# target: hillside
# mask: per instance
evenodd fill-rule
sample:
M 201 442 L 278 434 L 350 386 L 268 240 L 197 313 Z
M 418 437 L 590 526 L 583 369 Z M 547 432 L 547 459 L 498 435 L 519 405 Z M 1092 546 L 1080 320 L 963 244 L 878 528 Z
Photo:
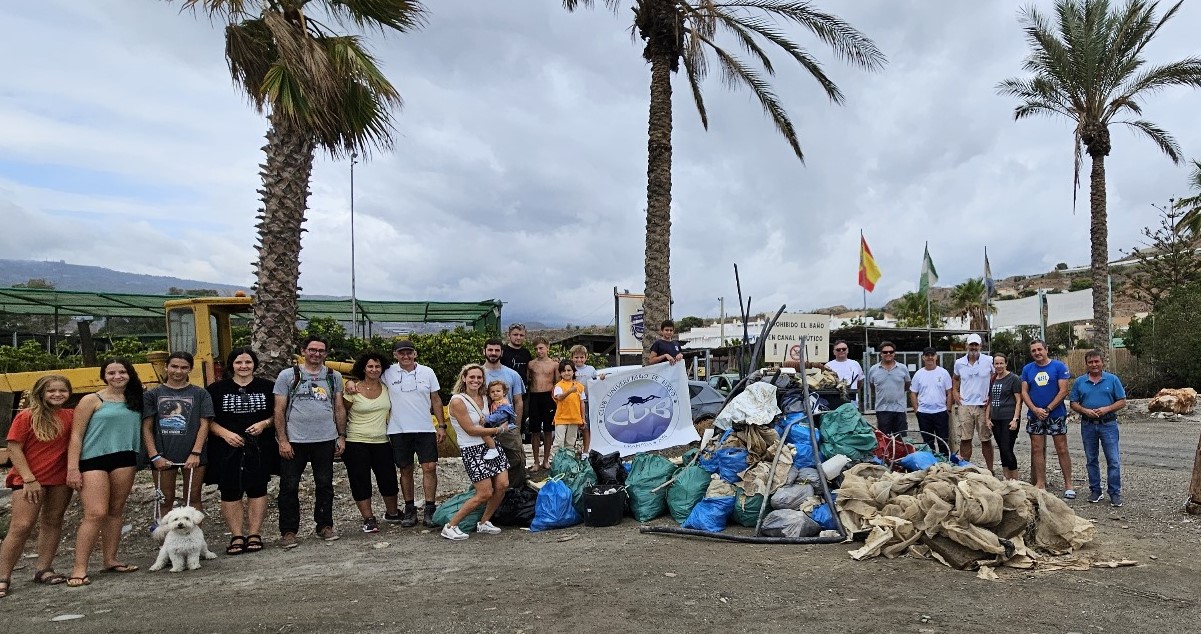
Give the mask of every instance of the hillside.
M 60 261 L 54 262 L 0 259 L 0 287 L 9 287 L 26 282 L 31 279 L 43 279 L 52 283 L 57 290 L 76 291 L 102 290 L 109 292 L 140 294 L 167 294 L 170 288 L 195 289 L 214 289 L 224 295 L 230 295 L 239 290 L 249 291 L 248 287 L 172 277 L 128 273 L 96 266 L 75 265 Z

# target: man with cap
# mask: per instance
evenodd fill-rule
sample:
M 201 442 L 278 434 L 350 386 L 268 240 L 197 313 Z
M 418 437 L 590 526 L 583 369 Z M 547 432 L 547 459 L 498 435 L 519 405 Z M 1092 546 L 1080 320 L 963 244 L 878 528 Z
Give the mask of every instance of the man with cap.
M 981 337 L 973 332 L 966 339 L 967 354 L 955 360 L 952 373 L 953 385 L 952 395 L 957 408 L 957 420 L 959 436 L 959 456 L 966 461 L 971 459 L 974 435 L 979 435 L 981 451 L 990 472 L 993 468 L 994 460 L 992 441 L 991 423 L 986 415 L 986 411 L 993 368 L 991 355 L 981 354 Z
M 410 340 L 400 340 L 394 344 L 394 353 L 397 363 L 388 367 L 380 378 L 387 387 L 391 405 L 387 431 L 393 450 L 395 462 L 400 472 L 400 482 L 405 504 L 402 517 L 385 516 L 386 521 L 400 521 L 402 527 L 413 527 L 416 523 L 414 480 L 414 454 L 421 466 L 423 474 L 424 512 L 423 522 L 426 527 L 432 527 L 437 487 L 437 474 L 438 444 L 444 439 L 447 426 L 437 378 L 432 369 L 416 362 L 417 352 Z M 431 426 L 431 415 L 438 422 Z
M 924 432 L 924 440 L 929 444 L 933 445 L 937 453 L 950 453 L 949 424 L 949 411 L 952 405 L 952 380 L 948 372 L 938 364 L 937 351 L 932 347 L 926 347 L 922 353 L 923 366 L 914 373 L 910 386 L 910 396 L 911 404 L 915 411 L 920 431 Z

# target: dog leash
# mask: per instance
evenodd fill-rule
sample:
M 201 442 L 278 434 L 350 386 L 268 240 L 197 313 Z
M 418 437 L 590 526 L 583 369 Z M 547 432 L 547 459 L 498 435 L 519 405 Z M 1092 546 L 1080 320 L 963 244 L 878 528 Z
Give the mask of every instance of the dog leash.
M 162 516 L 161 507 L 166 498 L 161 487 L 161 473 L 158 469 L 154 469 L 155 497 L 155 503 L 153 504 L 152 519 L 155 525 L 157 525 Z M 187 477 L 185 489 L 185 502 L 184 506 L 190 506 L 190 500 L 194 469 L 188 468 L 182 463 L 173 463 L 169 463 L 171 468 L 178 467 L 183 467 L 187 473 Z

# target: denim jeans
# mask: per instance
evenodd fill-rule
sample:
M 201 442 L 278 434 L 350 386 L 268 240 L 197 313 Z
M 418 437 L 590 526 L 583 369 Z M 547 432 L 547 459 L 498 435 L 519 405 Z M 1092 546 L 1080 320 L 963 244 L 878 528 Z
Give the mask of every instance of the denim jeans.
M 1115 421 L 1106 423 L 1081 422 L 1081 435 L 1087 462 L 1087 471 L 1090 491 L 1095 494 L 1101 492 L 1099 457 L 1099 447 L 1104 452 L 1107 470 L 1106 478 L 1107 492 L 1111 498 L 1121 493 L 1119 447 L 1119 424 Z
M 294 459 L 281 459 L 279 494 L 278 498 L 279 526 L 281 535 L 288 533 L 298 533 L 300 518 L 299 487 L 300 480 L 308 464 L 312 464 L 315 489 L 314 502 L 314 521 L 318 529 L 328 526 L 333 526 L 332 506 L 333 502 L 333 462 L 335 441 L 327 441 L 312 443 L 291 443 L 294 453 Z

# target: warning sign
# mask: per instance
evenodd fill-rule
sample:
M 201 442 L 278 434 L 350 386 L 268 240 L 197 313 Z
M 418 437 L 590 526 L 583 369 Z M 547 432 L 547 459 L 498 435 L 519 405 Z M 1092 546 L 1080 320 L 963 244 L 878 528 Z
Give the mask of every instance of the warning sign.
M 829 316 L 822 314 L 795 314 L 785 313 L 780 316 L 769 334 L 765 343 L 765 361 L 769 363 L 782 363 L 787 360 L 799 361 L 801 357 L 801 346 L 803 341 L 805 346 L 805 358 L 810 361 L 827 361 L 829 353 Z

